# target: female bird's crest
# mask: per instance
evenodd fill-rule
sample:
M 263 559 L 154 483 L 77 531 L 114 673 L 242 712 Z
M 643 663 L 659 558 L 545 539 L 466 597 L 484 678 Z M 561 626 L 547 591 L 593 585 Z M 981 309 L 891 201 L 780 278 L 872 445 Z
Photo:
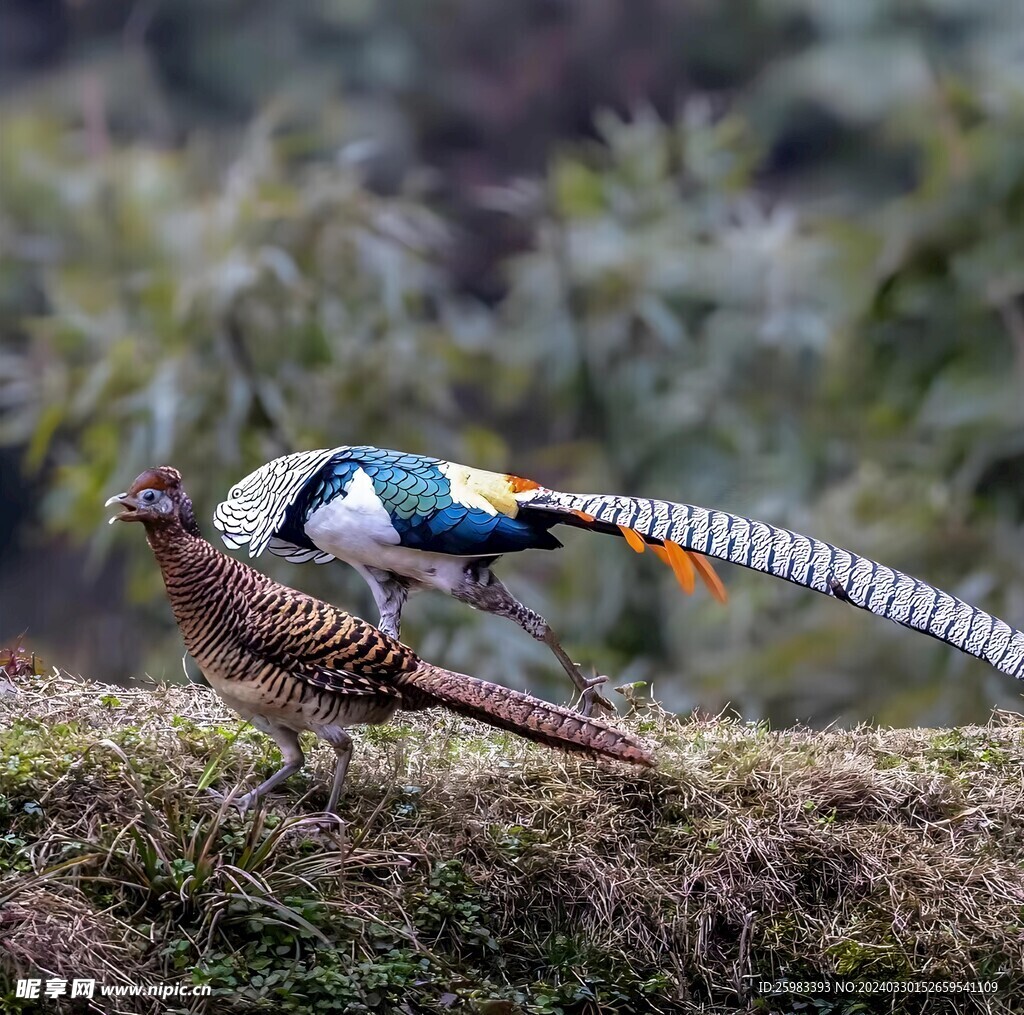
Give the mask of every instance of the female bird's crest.
M 134 495 L 147 487 L 160 490 L 174 490 L 181 487 L 181 473 L 176 469 L 167 465 L 147 469 L 137 477 L 127 492 Z
M 142 472 L 125 492 L 108 499 L 105 505 L 120 504 L 126 509 L 120 514 L 111 518 L 111 522 L 119 520 L 142 521 L 148 526 L 154 524 L 162 525 L 179 523 L 184 530 L 194 536 L 199 536 L 200 532 L 191 500 L 181 485 L 181 474 L 177 469 L 166 465 L 148 469 Z M 153 499 L 153 490 L 168 495 L 161 499 L 163 506 L 156 510 L 146 510 L 151 506 L 145 501 Z

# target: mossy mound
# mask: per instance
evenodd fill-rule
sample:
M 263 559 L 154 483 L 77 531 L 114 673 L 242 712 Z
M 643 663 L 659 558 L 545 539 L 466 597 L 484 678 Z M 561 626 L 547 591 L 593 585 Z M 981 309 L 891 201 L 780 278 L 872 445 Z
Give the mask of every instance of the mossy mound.
M 201 688 L 177 686 L 112 687 L 58 676 L 24 679 L 0 703 L 0 997 L 4 1011 L 34 1010 L 3 977 L 88 977 L 107 984 L 209 984 L 210 998 L 121 998 L 110 1011 L 579 1013 L 795 1011 L 1008 1012 L 1024 992 L 1024 725 L 1019 716 L 997 713 L 988 726 L 946 730 L 774 731 L 728 719 L 677 719 L 655 708 L 633 712 L 624 722 L 656 747 L 659 765 L 653 772 L 578 761 L 441 712 L 408 714 L 400 724 L 359 730 L 339 827 L 321 820 L 334 754 L 310 743 L 310 765 L 267 805 L 241 817 L 204 791 L 267 775 L 277 763 L 276 748 Z M 999 981 L 995 994 L 761 995 L 758 981 L 835 978 L 860 981 Z M 46 1001 L 51 1012 L 71 1002 Z

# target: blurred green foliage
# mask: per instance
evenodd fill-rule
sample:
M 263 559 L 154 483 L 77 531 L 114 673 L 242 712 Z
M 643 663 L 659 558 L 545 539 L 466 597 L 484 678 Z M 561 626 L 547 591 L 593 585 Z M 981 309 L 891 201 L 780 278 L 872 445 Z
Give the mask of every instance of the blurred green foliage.
M 932 0 L 903 5 L 784 0 L 713 5 L 612 4 L 366 4 L 340 1 L 290 6 L 256 3 L 237 32 L 237 4 L 123 5 L 127 18 L 71 25 L 71 42 L 47 72 L 27 74 L 3 96 L 0 156 L 0 440 L 17 450 L 25 475 L 43 477 L 38 523 L 63 546 L 87 542 L 96 554 L 130 542 L 131 599 L 151 605 L 124 623 L 144 624 L 151 672 L 177 673 L 174 636 L 141 538 L 102 526 L 101 502 L 149 465 L 170 460 L 183 469 L 203 518 L 237 477 L 285 450 L 367 442 L 533 475 L 557 487 L 664 497 L 733 510 L 828 539 L 918 575 L 1018 624 L 1024 623 L 1024 105 L 1024 8 L 1011 4 Z M 944 646 L 771 579 L 722 567 L 733 600 L 724 611 L 703 594 L 684 602 L 665 572 L 612 541 L 570 533 L 564 552 L 506 561 L 501 570 L 583 659 L 622 680 L 647 680 L 670 705 L 717 709 L 730 702 L 748 718 L 955 723 L 1018 700 L 1002 675 Z M 509 683 L 560 687 L 545 653 L 514 627 L 428 596 L 410 608 L 405 637 L 433 660 Z M 280 578 L 368 613 L 363 584 L 339 566 L 300 569 L 261 559 Z M 69 623 L 44 608 L 32 631 Z

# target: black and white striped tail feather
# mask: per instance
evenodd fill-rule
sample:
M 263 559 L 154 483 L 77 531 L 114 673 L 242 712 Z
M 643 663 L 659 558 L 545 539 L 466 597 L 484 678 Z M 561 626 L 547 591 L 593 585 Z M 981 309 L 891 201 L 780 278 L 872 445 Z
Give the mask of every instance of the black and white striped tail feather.
M 745 566 L 846 601 L 902 625 L 925 633 L 986 661 L 1010 676 L 1024 680 L 1024 633 L 987 613 L 923 581 L 826 542 L 727 512 L 665 501 L 602 495 L 567 494 L 542 488 L 521 493 L 519 502 L 532 509 L 585 513 L 606 524 L 622 525 L 656 541 L 670 540 L 685 549 Z

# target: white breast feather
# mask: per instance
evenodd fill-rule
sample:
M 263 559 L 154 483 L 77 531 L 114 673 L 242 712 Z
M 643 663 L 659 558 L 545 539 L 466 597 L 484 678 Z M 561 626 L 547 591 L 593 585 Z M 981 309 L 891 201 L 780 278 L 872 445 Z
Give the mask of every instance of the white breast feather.
M 364 470 L 357 469 L 348 484 L 344 496 L 338 496 L 309 514 L 305 526 L 307 535 L 322 550 L 344 559 L 373 552 L 382 546 L 392 546 L 399 543 L 400 537 L 392 524 L 390 515 L 377 494 L 370 478 Z
M 372 567 L 402 575 L 415 582 L 449 592 L 463 581 L 466 558 L 400 546 L 400 538 L 368 475 L 361 469 L 355 472 L 343 497 L 337 497 L 310 514 L 306 522 L 306 533 L 318 549 L 357 567 Z

